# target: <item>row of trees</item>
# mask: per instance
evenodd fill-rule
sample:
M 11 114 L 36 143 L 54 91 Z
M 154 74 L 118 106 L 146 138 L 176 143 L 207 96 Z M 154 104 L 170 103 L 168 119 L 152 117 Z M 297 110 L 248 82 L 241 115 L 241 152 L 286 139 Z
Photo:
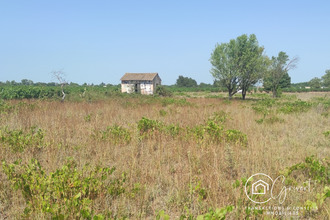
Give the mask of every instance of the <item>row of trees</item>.
M 309 86 L 315 89 L 318 89 L 322 87 L 330 87 L 330 70 L 326 70 L 324 75 L 320 78 L 316 77 L 310 80 L 308 83 Z
M 265 87 L 270 88 L 273 94 L 273 97 L 277 97 L 279 89 L 287 82 L 290 84 L 290 78 L 288 74 L 288 70 L 295 68 L 298 61 L 298 58 L 289 59 L 289 56 L 284 52 L 279 52 L 278 56 L 270 58 L 264 54 L 264 48 L 259 45 L 256 36 L 252 33 L 249 37 L 245 34 L 231 40 L 227 43 L 217 44 L 211 55 L 210 61 L 213 67 L 210 71 L 214 78 L 214 79 L 219 81 L 221 85 L 226 87 L 230 98 L 240 90 L 242 93 L 242 98 L 245 99 L 246 93 L 250 87 L 263 80 Z

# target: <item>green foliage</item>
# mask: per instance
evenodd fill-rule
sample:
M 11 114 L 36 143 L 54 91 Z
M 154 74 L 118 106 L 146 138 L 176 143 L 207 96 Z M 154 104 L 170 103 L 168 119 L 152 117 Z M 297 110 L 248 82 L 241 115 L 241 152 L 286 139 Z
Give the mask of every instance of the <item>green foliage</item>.
M 45 218 L 60 219 L 93 219 L 104 219 L 103 213 L 97 213 L 97 209 L 93 204 L 96 199 L 107 195 L 114 198 L 122 194 L 125 190 L 124 186 L 125 180 L 125 174 L 120 178 L 110 178 L 115 170 L 115 168 L 102 167 L 98 166 L 92 169 L 87 163 L 80 171 L 77 167 L 77 164 L 71 159 L 61 168 L 52 173 L 47 174 L 37 160 L 33 159 L 27 164 L 21 164 L 20 160 L 12 164 L 3 161 L 2 165 L 4 172 L 7 176 L 15 190 L 20 190 L 26 202 L 26 207 L 24 211 L 24 219 L 38 215 L 43 214 Z
M 295 171 L 300 171 L 304 173 L 304 175 L 309 177 L 316 181 L 326 184 L 330 184 L 330 164 L 329 160 L 323 159 L 322 161 L 314 157 L 316 156 L 305 157 L 305 162 L 296 164 L 292 166 L 287 168 L 281 172 L 285 177 L 288 177 L 286 181 L 288 182 L 286 183 L 293 182 L 293 180 L 289 178 L 291 174 Z
M 304 206 L 305 206 L 304 215 L 310 217 L 315 217 L 320 208 L 322 208 L 323 205 L 325 200 L 330 197 L 330 190 L 329 186 L 325 186 L 323 190 L 323 192 L 317 193 L 315 197 L 315 200 L 312 201 L 310 200 L 305 201 Z
M 33 126 L 27 131 L 21 130 L 23 129 L 9 130 L 6 126 L 6 128 L 0 130 L 0 143 L 4 143 L 4 146 L 8 146 L 12 151 L 17 152 L 22 152 L 27 148 L 40 148 L 44 147 L 44 141 L 45 131 L 35 126 Z
M 7 86 L 1 87 L 0 98 L 8 100 L 11 99 L 27 99 L 50 98 L 61 97 L 60 88 L 54 87 L 47 87 L 31 86 L 27 86 L 21 85 L 23 86 Z
M 155 131 L 159 131 L 163 127 L 163 123 L 156 120 L 149 119 L 145 117 L 142 117 L 142 119 L 138 121 L 138 129 L 140 133 L 141 136 L 146 135 L 150 135 L 154 133 Z
M 216 210 L 211 209 L 206 213 L 197 217 L 197 220 L 222 220 L 226 219 L 226 215 L 231 212 L 232 212 L 234 207 L 230 205 L 220 209 L 218 208 L 214 209 Z
M 90 122 L 91 120 L 92 114 L 87 114 L 84 118 L 85 122 Z
M 228 115 L 230 114 L 222 110 L 220 111 L 214 112 L 212 116 L 211 115 L 210 120 L 212 120 L 216 122 L 217 123 L 224 123 L 228 121 L 228 119 L 231 119 L 230 115 Z
M 160 85 L 159 84 L 156 88 L 156 94 L 160 95 L 158 96 L 170 97 L 174 94 L 164 86 Z
M 216 80 L 220 82 L 220 84 L 228 89 L 229 97 L 230 98 L 240 89 L 242 89 L 242 96 L 244 100 L 247 90 L 248 92 L 249 87 L 253 85 L 262 78 L 262 73 L 265 68 L 265 58 L 263 55 L 263 47 L 259 47 L 257 39 L 254 34 L 248 36 L 244 34 L 232 40 L 228 43 L 217 44 L 211 55 L 210 61 L 212 65 L 211 73 Z
M 278 108 L 278 112 L 285 113 L 283 114 L 299 113 L 306 112 L 312 107 L 312 103 L 304 101 L 298 100 L 294 102 L 284 102 L 280 104 L 282 105 Z
M 58 99 L 62 97 L 61 87 L 54 84 L 50 86 L 30 85 L 8 85 L 0 86 L 0 99 L 8 100 L 15 99 Z M 110 96 L 119 96 L 123 95 L 119 92 L 119 88 L 116 84 L 116 86 L 102 87 L 104 86 L 82 86 L 71 84 L 64 87 L 64 91 L 67 95 L 68 100 L 74 101 L 85 100 L 89 100 L 87 101 L 98 99 L 102 99 L 106 98 Z
M 205 131 L 208 135 L 212 141 L 221 141 L 221 140 L 223 133 L 224 127 L 220 124 L 215 121 L 216 120 L 209 119 L 204 127 Z
M 268 98 L 264 99 L 262 99 L 257 101 L 257 102 L 252 104 L 252 109 L 257 113 L 263 115 L 263 118 L 266 118 L 271 112 L 272 107 L 275 105 L 276 101 L 276 100 Z
M 241 144 L 243 146 L 247 147 L 248 143 L 247 139 L 247 135 L 242 133 L 242 132 L 238 130 L 230 129 L 231 130 L 226 130 L 225 134 L 226 136 L 226 140 L 230 142 L 232 142 L 236 144 Z
M 324 136 L 330 138 L 330 130 L 328 131 L 323 132 Z
M 318 89 L 321 88 L 322 82 L 322 80 L 320 78 L 316 77 L 315 77 L 308 82 L 308 83 L 310 87 L 314 89 Z
M 117 125 L 112 125 L 114 126 L 109 126 L 104 130 L 99 131 L 94 134 L 94 137 L 100 138 L 102 140 L 110 141 L 111 143 L 118 144 L 126 144 L 130 143 L 131 139 L 131 134 L 129 130 L 121 126 Z
M 322 82 L 323 86 L 330 88 L 330 69 L 328 70 L 326 70 L 324 75 L 322 77 Z
M 281 94 L 280 89 L 286 88 L 290 86 L 291 82 L 291 79 L 289 75 L 288 76 L 288 71 L 296 66 L 297 58 L 293 58 L 290 62 L 289 57 L 286 53 L 281 51 L 278 55 L 277 57 L 272 57 L 269 68 L 263 79 L 264 84 L 264 89 L 267 91 L 272 91 L 274 99 L 276 97 L 280 97 Z
M 10 112 L 12 112 L 14 108 L 14 106 L 10 105 L 1 99 L 0 100 L 0 114 L 4 113 L 7 114 Z
M 159 112 L 160 116 L 166 116 L 167 114 L 167 112 L 163 109 L 162 108 Z
M 161 133 L 167 134 L 173 137 L 177 137 L 179 134 L 181 130 L 180 126 L 178 125 L 174 125 L 172 124 L 166 125 L 162 122 L 155 120 L 149 119 L 145 117 L 141 117 L 143 118 L 138 122 L 138 129 L 142 138 L 149 138 L 156 134 L 163 134 Z
M 202 186 L 202 182 L 196 178 L 195 178 L 189 186 L 189 193 L 191 196 L 191 197 L 195 196 L 197 197 L 197 201 L 201 201 L 206 199 L 207 197 L 207 190 L 206 188 Z
M 286 114 L 299 113 L 308 112 L 306 111 L 310 110 L 313 105 L 313 103 L 305 101 L 300 100 L 292 101 L 287 101 L 281 102 L 274 99 L 270 99 L 268 98 L 266 99 L 258 100 L 257 102 L 252 104 L 252 109 L 257 113 L 263 115 L 263 120 L 258 120 L 257 123 L 261 123 L 264 121 L 266 121 L 272 124 L 272 123 L 277 122 L 283 122 L 283 120 L 277 117 L 275 113 L 282 113 Z M 265 118 L 270 115 L 270 118 L 267 119 Z
M 256 205 L 249 199 L 248 199 L 245 193 L 245 186 L 246 184 L 248 190 L 248 194 L 250 193 L 251 185 L 251 181 L 247 182 L 247 178 L 243 177 L 239 180 L 235 180 L 235 181 L 232 185 L 234 189 L 239 190 L 239 196 L 237 200 L 235 205 L 236 207 L 236 219 L 261 219 L 261 215 L 263 214 L 263 210 L 254 209 L 250 209 L 250 207 Z M 253 199 L 258 195 L 253 195 L 252 199 Z
M 176 86 L 181 87 L 197 87 L 197 83 L 196 80 L 193 79 L 189 77 L 184 77 L 181 75 L 180 75 L 177 80 L 176 82 Z
M 164 210 L 160 210 L 156 216 L 156 220 L 169 220 L 170 219 L 169 215 L 166 214 Z

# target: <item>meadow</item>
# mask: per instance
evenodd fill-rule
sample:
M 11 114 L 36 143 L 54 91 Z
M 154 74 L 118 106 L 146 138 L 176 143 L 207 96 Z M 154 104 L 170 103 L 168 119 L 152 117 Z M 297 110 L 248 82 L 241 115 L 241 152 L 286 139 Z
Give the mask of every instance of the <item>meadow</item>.
M 287 93 L 278 99 L 272 99 L 269 94 L 261 93 L 249 94 L 246 100 L 241 100 L 238 96 L 231 100 L 226 99 L 226 93 L 212 93 L 202 92 L 190 93 L 180 92 L 171 97 L 131 95 L 110 95 L 99 99 L 88 96 L 73 100 L 68 94 L 68 100 L 61 102 L 57 99 L 38 99 L 6 100 L 0 101 L 0 206 L 0 219 L 270 219 L 330 219 L 329 187 L 330 167 L 330 93 L 325 92 L 313 93 Z M 265 210 L 252 209 L 257 206 L 243 193 L 248 177 L 256 173 L 264 173 L 274 177 L 284 175 L 286 187 L 308 187 L 309 190 L 288 190 L 284 203 L 280 205 L 275 199 L 268 202 L 266 206 L 296 207 L 289 216 L 277 213 L 270 214 Z

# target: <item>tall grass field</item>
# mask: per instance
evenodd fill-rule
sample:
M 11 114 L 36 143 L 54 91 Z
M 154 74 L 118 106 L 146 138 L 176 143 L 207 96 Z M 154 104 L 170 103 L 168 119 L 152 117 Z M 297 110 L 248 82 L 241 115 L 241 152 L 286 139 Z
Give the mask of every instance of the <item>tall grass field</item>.
M 182 92 L 172 97 L 115 95 L 97 99 L 80 97 L 76 100 L 69 100 L 43 99 L 0 100 L 0 219 L 330 219 L 330 93 L 324 92 L 315 93 L 283 94 L 282 98 L 274 99 L 268 94 L 258 93 L 248 95 L 247 100 L 222 98 L 226 94 L 197 92 L 193 93 Z M 255 194 L 251 194 L 252 183 L 260 172 L 272 178 L 273 187 L 266 189 L 272 193 L 267 202 L 262 203 L 265 190 Z

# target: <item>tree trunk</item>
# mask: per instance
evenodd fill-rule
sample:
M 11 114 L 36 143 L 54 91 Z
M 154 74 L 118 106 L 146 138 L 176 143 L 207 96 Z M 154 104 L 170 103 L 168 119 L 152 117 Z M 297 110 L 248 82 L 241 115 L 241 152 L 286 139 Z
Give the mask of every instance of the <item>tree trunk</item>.
M 228 99 L 232 99 L 233 94 L 232 93 L 232 89 L 230 88 L 228 88 Z
M 246 90 L 242 90 L 242 99 L 245 100 L 246 92 Z
M 275 90 L 273 90 L 273 98 L 276 98 L 277 96 L 277 91 Z

